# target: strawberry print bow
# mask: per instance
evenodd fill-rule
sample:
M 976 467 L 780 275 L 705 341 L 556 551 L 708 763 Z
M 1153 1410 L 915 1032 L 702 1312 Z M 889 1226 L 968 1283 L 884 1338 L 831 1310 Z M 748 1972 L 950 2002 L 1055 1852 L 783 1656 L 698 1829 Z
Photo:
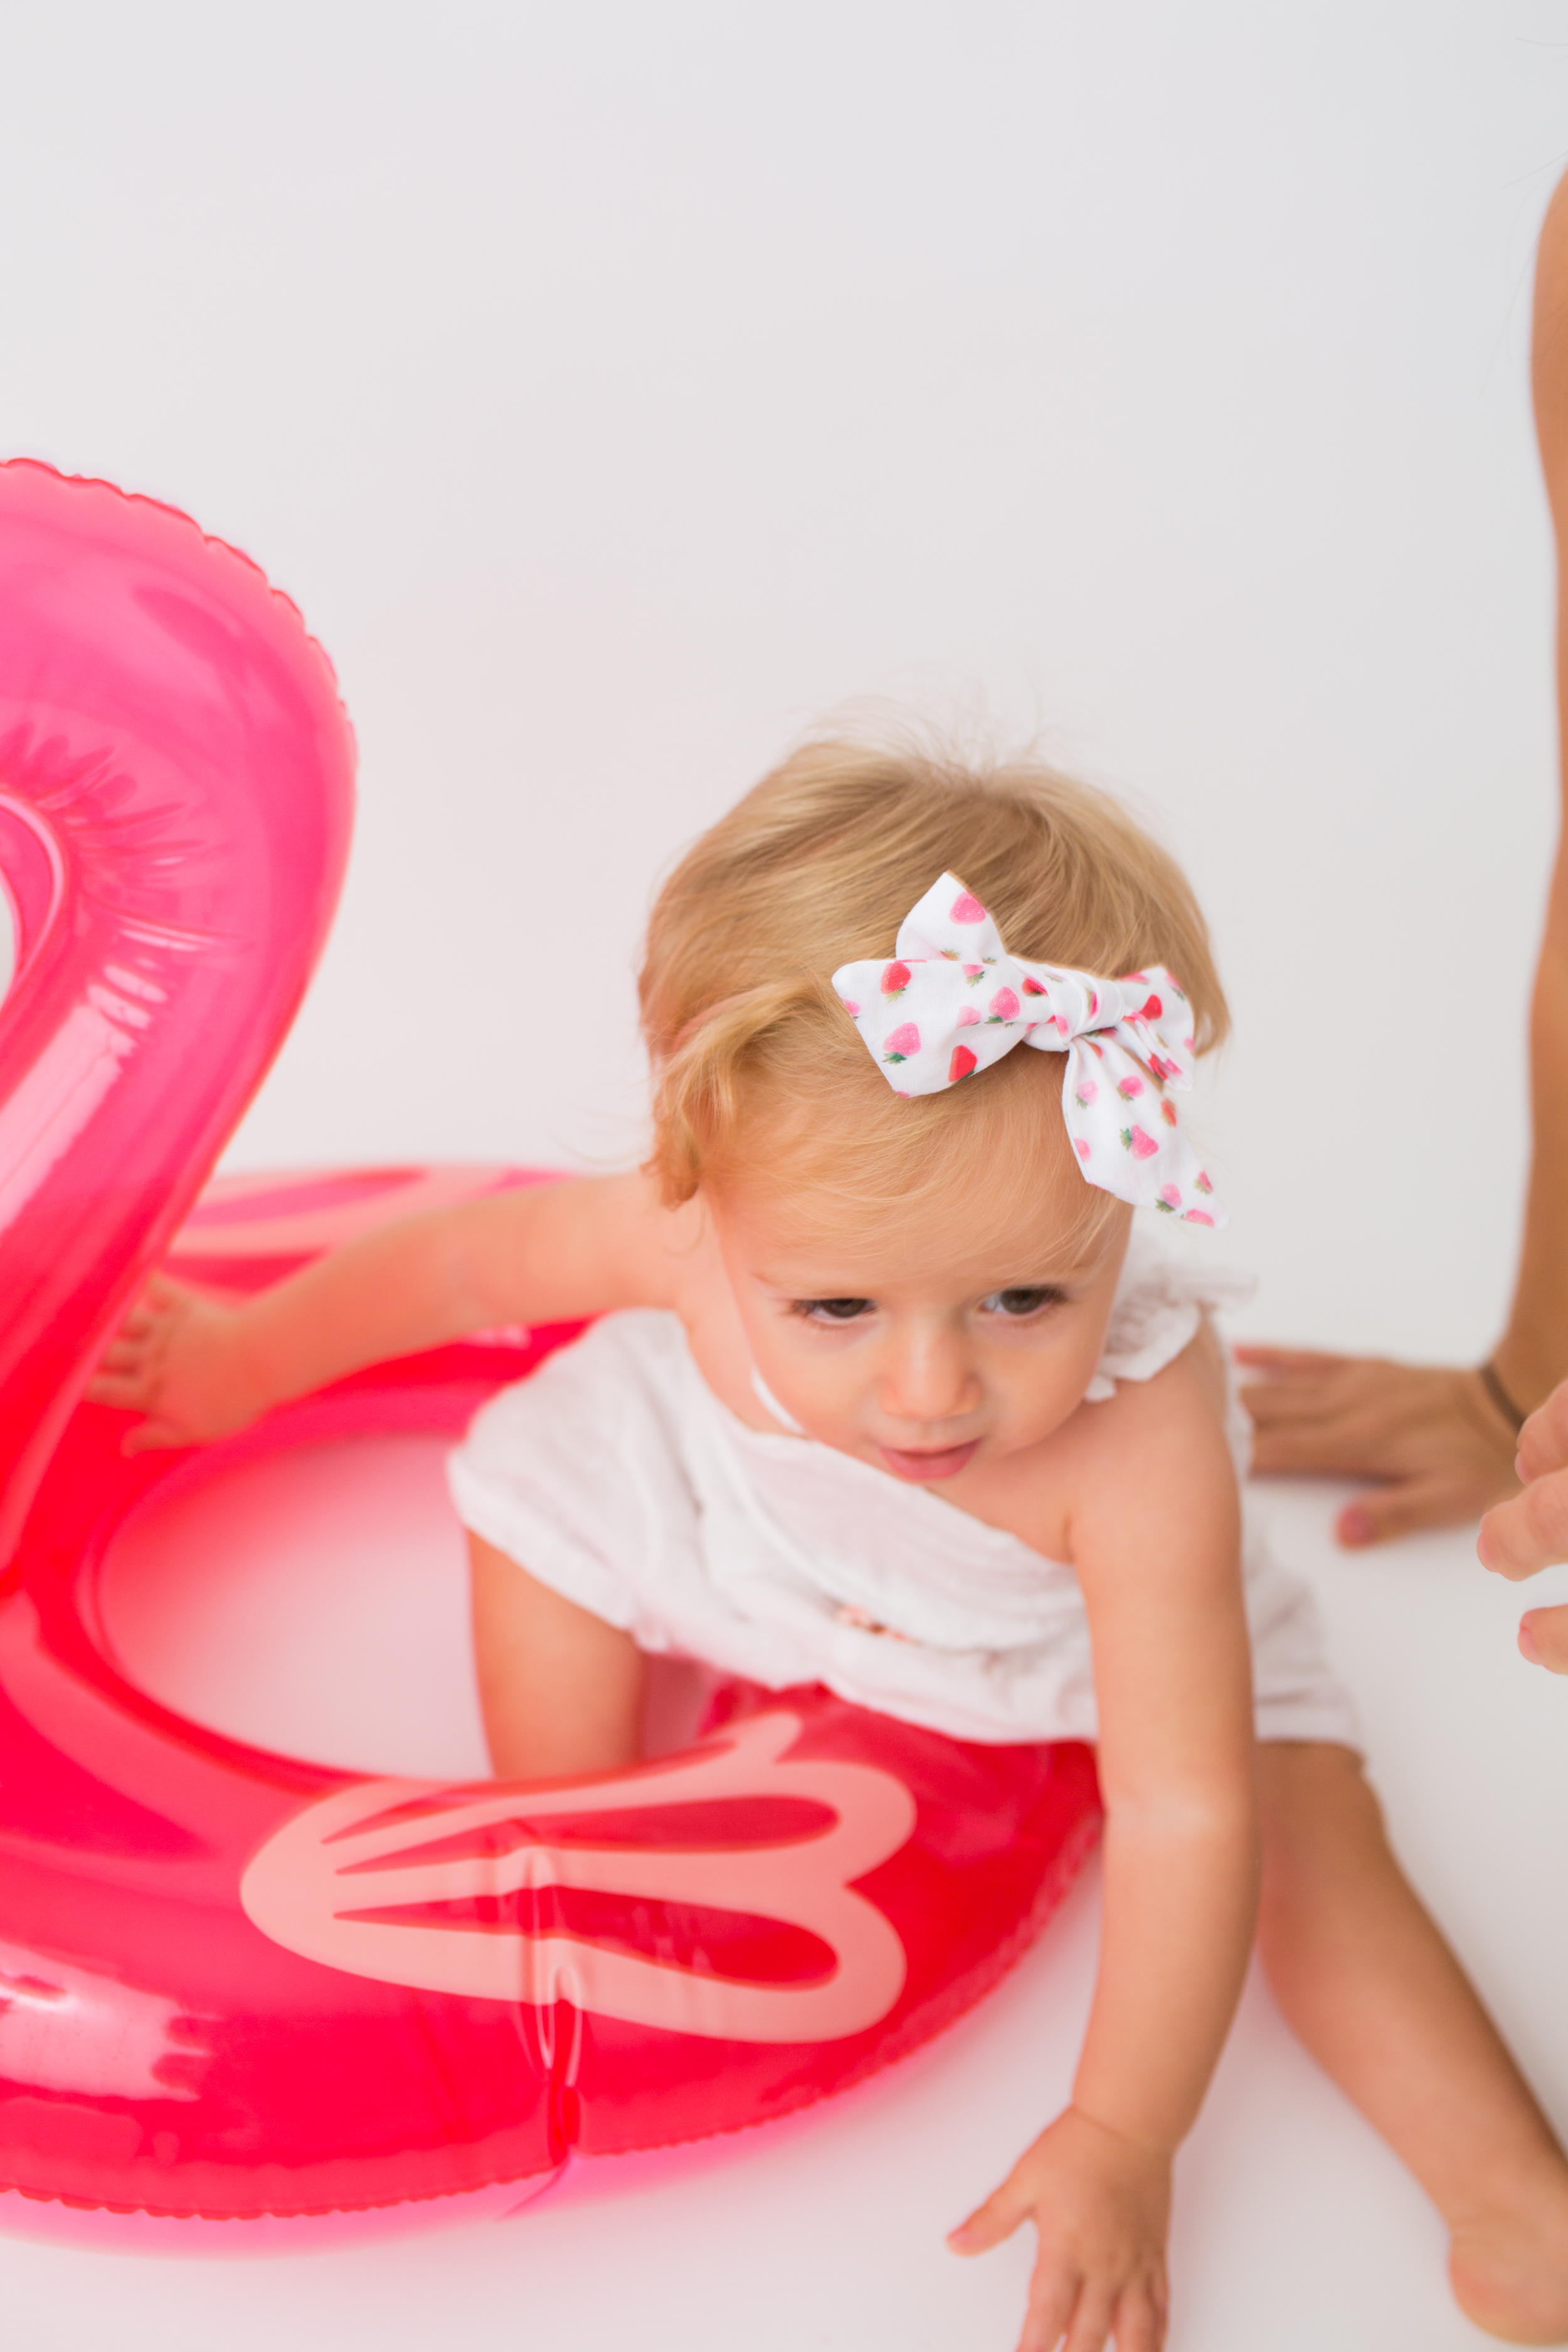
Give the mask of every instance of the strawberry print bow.
M 834 972 L 832 984 L 894 1091 L 906 1097 L 937 1092 L 994 1063 L 1019 1044 L 1066 1055 L 1063 1103 L 1066 1123 L 1087 1181 L 1135 1206 L 1149 1206 L 1197 1225 L 1220 1227 L 1226 1218 L 1179 1121 L 1168 1089 L 1190 1090 L 1195 1059 L 1187 1000 L 1166 969 L 1157 965 L 1114 980 L 1009 956 L 986 909 L 954 876 L 945 873 L 903 920 L 891 961 L 852 962 Z

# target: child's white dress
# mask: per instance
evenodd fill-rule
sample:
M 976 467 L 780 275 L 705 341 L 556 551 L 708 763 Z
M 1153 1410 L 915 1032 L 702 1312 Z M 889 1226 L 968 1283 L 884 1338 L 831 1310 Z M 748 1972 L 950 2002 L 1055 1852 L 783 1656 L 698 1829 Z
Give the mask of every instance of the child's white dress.
M 817 1681 L 855 1703 L 963 1738 L 996 1742 L 1097 1738 L 1097 1716 L 1088 1622 L 1074 1571 L 920 1487 L 805 1437 L 750 1430 L 707 1387 L 673 1312 L 613 1313 L 481 1409 L 448 1465 L 452 1494 L 462 1523 L 553 1589 L 632 1634 L 642 1650 L 684 1654 L 773 1688 Z M 1257 1529 L 1248 1527 L 1244 1555 L 1258 1737 L 1358 1743 L 1353 1707 L 1327 1663 L 1315 1601 L 1305 1584 L 1269 1558 Z M 1091 1399 L 1109 1397 L 1117 1380 L 1149 1380 L 1188 1344 L 1217 1291 L 1141 1243 L 1129 1252 Z M 1233 1400 L 1231 1438 L 1244 1474 L 1249 1425 Z

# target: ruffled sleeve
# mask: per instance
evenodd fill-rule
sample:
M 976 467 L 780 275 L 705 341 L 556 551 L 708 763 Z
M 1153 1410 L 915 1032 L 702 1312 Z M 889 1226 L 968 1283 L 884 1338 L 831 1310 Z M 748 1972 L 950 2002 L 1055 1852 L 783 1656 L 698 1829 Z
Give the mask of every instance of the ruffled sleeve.
M 1105 1401 L 1113 1396 L 1118 1381 L 1149 1381 L 1179 1355 L 1197 1332 L 1205 1312 L 1218 1312 L 1247 1301 L 1255 1286 L 1250 1278 L 1217 1269 L 1205 1270 L 1168 1255 L 1144 1231 L 1135 1226 L 1117 1293 L 1100 1363 L 1085 1395 L 1089 1402 Z

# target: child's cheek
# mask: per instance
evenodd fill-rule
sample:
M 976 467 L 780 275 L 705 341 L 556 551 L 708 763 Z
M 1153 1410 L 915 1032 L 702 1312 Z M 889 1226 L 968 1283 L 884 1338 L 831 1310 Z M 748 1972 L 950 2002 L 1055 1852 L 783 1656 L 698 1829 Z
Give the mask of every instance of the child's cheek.
M 816 1333 L 809 1329 L 790 1329 L 781 1335 L 776 1329 L 755 1334 L 752 1354 L 763 1379 L 777 1401 L 814 1435 L 827 1443 L 837 1442 L 863 1418 L 866 1398 L 875 1393 L 876 1382 L 863 1352 L 835 1344 L 822 1345 Z
M 1010 1351 L 1008 1360 L 993 1367 L 993 1391 L 1009 1430 L 1020 1443 L 1040 1440 L 1065 1423 L 1082 1402 L 1099 1365 L 1103 1339 L 1097 1329 L 1064 1334 L 1058 1345 L 1026 1354 Z
M 875 1397 L 876 1382 L 868 1377 L 866 1368 L 846 1351 L 826 1361 L 819 1358 L 788 1367 L 793 1412 L 810 1427 L 824 1433 L 841 1433 L 864 1419 L 867 1403 Z

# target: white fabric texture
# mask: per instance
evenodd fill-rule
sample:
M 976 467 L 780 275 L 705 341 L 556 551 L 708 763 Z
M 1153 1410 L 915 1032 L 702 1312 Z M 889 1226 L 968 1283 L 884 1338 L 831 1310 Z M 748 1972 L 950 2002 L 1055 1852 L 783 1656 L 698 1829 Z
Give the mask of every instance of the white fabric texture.
M 1074 1572 L 934 1495 L 810 1439 L 749 1430 L 708 1389 L 673 1313 L 614 1313 L 481 1409 L 449 1464 L 450 1488 L 462 1523 L 548 1585 L 632 1634 L 644 1651 L 683 1654 L 774 1689 L 818 1680 L 848 1700 L 961 1738 L 994 1742 L 1097 1738 L 1098 1724 L 1087 1618 Z M 1250 1526 L 1243 1555 L 1259 1737 L 1358 1742 L 1353 1708 L 1329 1667 L 1310 1591 L 1271 1559 Z M 1182 1351 L 1226 1284 L 1192 1276 L 1134 1239 L 1092 1395 L 1110 1396 L 1117 1379 L 1146 1380 Z M 1233 1399 L 1231 1438 L 1245 1473 L 1247 1423 Z

